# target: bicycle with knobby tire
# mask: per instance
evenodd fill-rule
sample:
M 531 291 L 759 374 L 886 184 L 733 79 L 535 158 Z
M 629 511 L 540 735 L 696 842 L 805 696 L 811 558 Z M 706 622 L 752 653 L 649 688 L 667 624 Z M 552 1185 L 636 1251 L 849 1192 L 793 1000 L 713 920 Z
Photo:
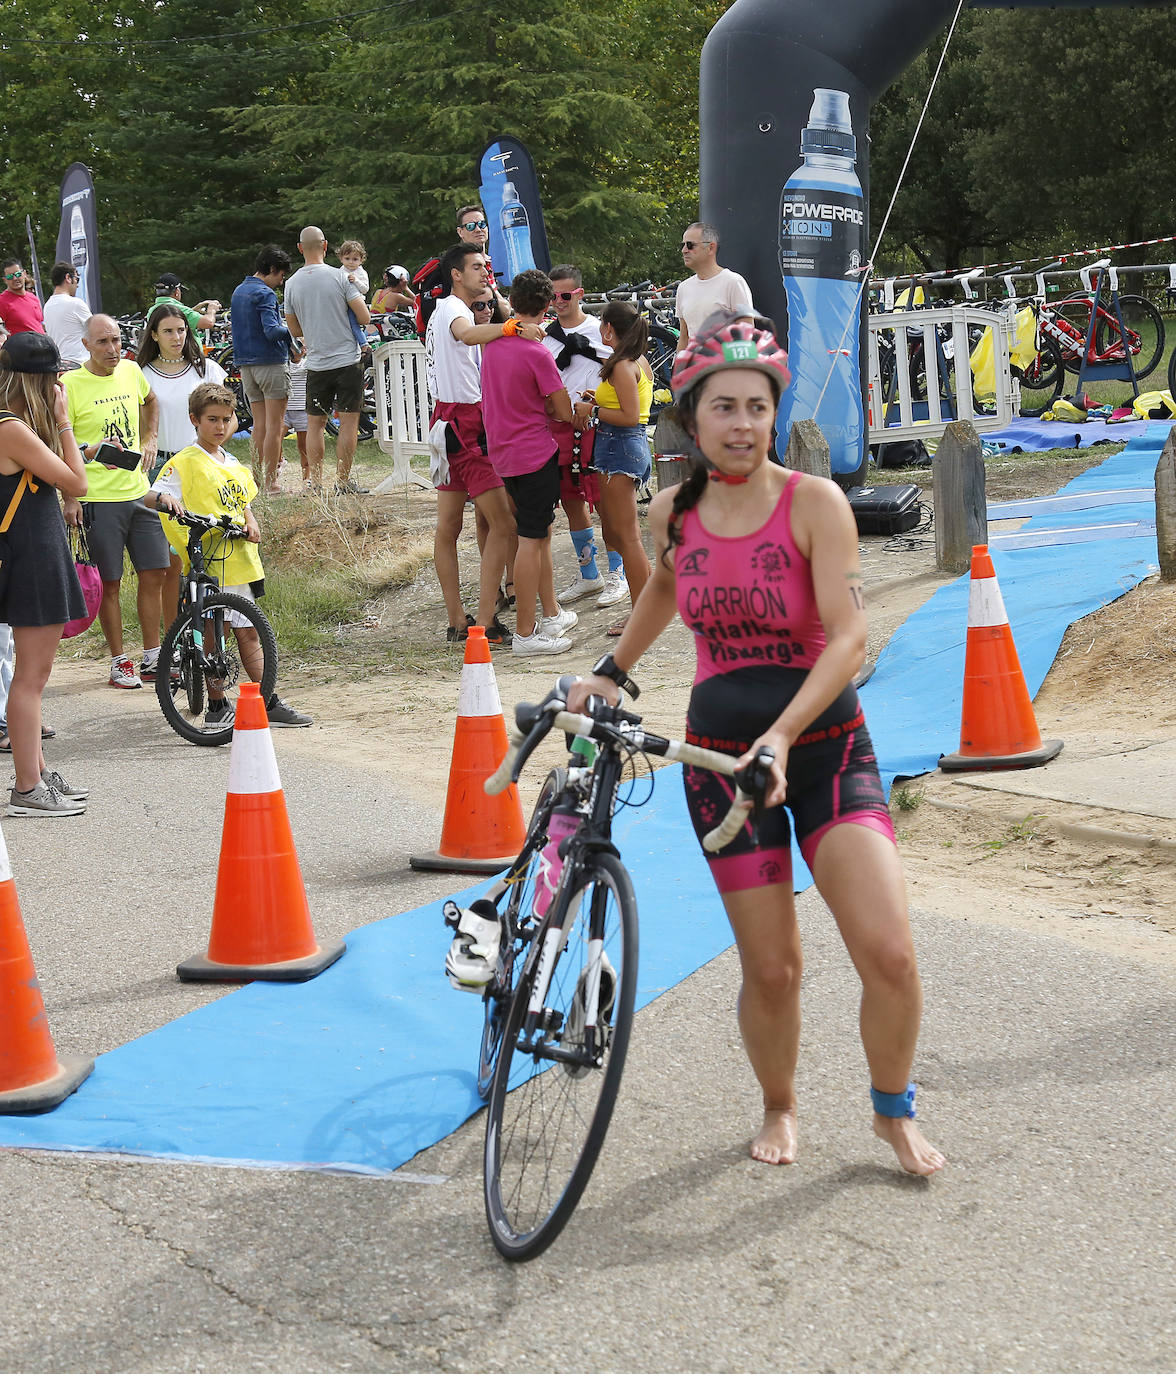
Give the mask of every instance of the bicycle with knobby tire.
M 226 515 L 211 517 L 184 512 L 170 517 L 188 529 L 189 570 L 183 579 L 178 614 L 162 640 L 156 676 L 156 695 L 167 723 L 183 738 L 198 745 L 217 746 L 232 739 L 237 685 L 243 680 L 259 682 L 263 700 L 269 701 L 275 691 L 278 667 L 276 636 L 265 614 L 255 601 L 224 590 L 206 568 L 230 540 L 246 537 L 244 527 Z M 237 629 L 253 629 L 259 641 L 247 664 Z M 209 533 L 216 535 L 212 555 L 206 556 L 202 538 Z M 206 706 L 220 719 L 208 719 Z M 228 706 L 217 711 L 216 704 L 223 700 Z
M 569 735 L 570 763 L 548 773 L 518 858 L 477 904 L 483 917 L 496 910 L 502 931 L 493 976 L 484 989 L 484 1026 L 478 1064 L 479 1091 L 488 1098 L 484 1161 L 484 1201 L 493 1243 L 506 1259 L 525 1260 L 540 1254 L 562 1232 L 590 1178 L 611 1120 L 630 1037 L 637 983 L 638 939 L 637 907 L 631 880 L 612 838 L 612 818 L 618 806 L 635 804 L 619 795 L 629 767 L 640 756 L 656 756 L 714 770 L 736 780 L 735 798 L 727 816 L 703 841 L 710 851 L 726 846 L 749 821 L 747 803 L 760 804 L 767 786 L 772 755 L 765 749 L 747 769 L 737 770 L 735 758 L 644 731 L 640 716 L 593 697 L 578 715 L 566 711 L 567 693 L 575 678 L 563 677 L 541 703 L 516 707 L 516 732 L 499 770 L 484 784 L 488 793 L 499 792 L 517 779 L 533 750 L 553 728 Z M 457 926 L 464 912 L 447 902 L 446 920 Z

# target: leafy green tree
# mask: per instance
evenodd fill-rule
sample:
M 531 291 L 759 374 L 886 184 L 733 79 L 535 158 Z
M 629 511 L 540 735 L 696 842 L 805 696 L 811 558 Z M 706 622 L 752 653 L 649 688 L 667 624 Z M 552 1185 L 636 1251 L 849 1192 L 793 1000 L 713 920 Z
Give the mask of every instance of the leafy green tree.
M 528 144 L 539 175 L 549 239 L 556 257 L 573 257 L 591 274 L 610 276 L 641 256 L 661 207 L 661 197 L 635 183 L 628 166 L 633 150 L 650 137 L 650 118 L 633 94 L 641 79 L 632 55 L 618 56 L 609 9 L 575 0 L 553 7 L 548 0 L 523 0 L 455 14 L 451 0 L 416 0 L 401 21 L 358 22 L 354 44 L 333 54 L 328 68 L 307 77 L 299 107 L 240 106 L 235 125 L 303 173 L 282 191 L 282 206 L 317 223 L 335 240 L 342 226 L 382 253 L 416 261 L 447 243 L 455 205 L 476 193 L 475 159 L 489 137 L 508 131 Z

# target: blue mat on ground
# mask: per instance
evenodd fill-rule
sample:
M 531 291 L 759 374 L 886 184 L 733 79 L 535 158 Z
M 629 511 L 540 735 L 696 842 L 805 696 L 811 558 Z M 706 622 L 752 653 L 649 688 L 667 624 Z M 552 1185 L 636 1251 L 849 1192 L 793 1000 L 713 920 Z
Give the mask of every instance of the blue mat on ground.
M 1058 448 L 1086 448 L 1105 443 L 1118 443 L 1145 436 L 1153 422 L 1148 420 L 1109 424 L 1102 420 L 1090 420 L 1078 424 L 1068 421 L 1050 421 L 1018 419 L 1002 430 L 982 433 L 981 438 L 986 443 L 995 443 L 1006 453 L 1035 452 Z
M 354 931 L 343 959 L 309 984 L 253 984 L 99 1058 L 93 1077 L 56 1110 L 43 1116 L 0 1118 L 0 1146 L 125 1153 L 180 1160 L 387 1174 L 452 1131 L 479 1106 L 472 1076 L 481 1023 L 481 1001 L 451 990 L 441 971 L 448 938 L 437 902 Z M 659 772 L 655 799 L 644 809 L 622 811 L 615 828 L 641 902 L 640 1005 L 646 1004 L 726 948 L 731 938 L 688 822 L 677 769 Z M 964 577 L 940 589 L 892 638 L 862 694 L 886 782 L 928 771 L 958 742 L 969 580 Z M 1154 569 L 1155 540 L 1110 537 L 1091 545 L 1057 545 L 993 553 L 1029 690 L 1036 694 L 1069 623 L 1122 595 Z M 1154 425 L 1123 452 L 1068 484 L 1066 494 L 1147 489 L 1169 426 Z M 1065 509 L 1042 513 L 1028 522 L 1047 535 L 1074 517 Z M 1107 504 L 1106 521 L 1113 525 L 1134 505 Z M 808 874 L 795 856 L 798 889 L 808 884 Z M 1087 510 L 1083 518 L 1097 524 L 1098 510 Z

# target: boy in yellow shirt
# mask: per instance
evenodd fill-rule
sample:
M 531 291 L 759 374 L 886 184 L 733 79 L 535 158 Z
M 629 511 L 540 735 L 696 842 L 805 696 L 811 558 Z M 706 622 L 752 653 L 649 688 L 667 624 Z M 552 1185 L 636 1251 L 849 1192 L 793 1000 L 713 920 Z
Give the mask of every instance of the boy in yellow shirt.
M 264 591 L 264 572 L 257 548 L 261 534 L 250 505 L 259 490 L 250 470 L 222 447 L 235 428 L 235 402 L 232 392 L 222 385 L 206 382 L 197 386 L 189 397 L 190 418 L 196 431 L 196 443 L 177 452 L 163 468 L 143 503 L 162 512 L 164 532 L 186 563 L 187 528 L 168 518 L 168 513 L 178 515 L 187 512 L 216 518 L 225 514 L 245 525 L 245 538 L 229 541 L 227 553 L 216 551 L 222 589 L 252 601 Z M 263 656 L 258 633 L 232 610 L 224 617 L 234 630 L 243 666 L 253 681 L 261 681 Z M 270 726 L 304 727 L 313 724 L 313 719 L 282 702 L 275 692 L 266 704 Z M 233 720 L 234 706 L 210 683 L 205 725 L 222 728 Z

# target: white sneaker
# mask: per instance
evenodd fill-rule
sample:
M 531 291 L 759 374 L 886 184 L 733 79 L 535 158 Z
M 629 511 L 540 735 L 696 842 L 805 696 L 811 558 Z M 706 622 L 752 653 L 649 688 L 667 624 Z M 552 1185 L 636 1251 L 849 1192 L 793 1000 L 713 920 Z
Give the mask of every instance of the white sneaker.
M 572 641 L 565 637 L 556 637 L 543 633 L 540 627 L 532 635 L 524 637 L 516 633 L 513 638 L 512 651 L 515 655 L 526 656 L 549 655 L 564 653 L 572 647 Z
M 128 655 L 112 660 L 109 679 L 110 684 L 120 688 L 131 689 L 142 688 L 142 682 L 135 670 L 133 661 Z
M 566 631 L 574 627 L 578 622 L 578 615 L 573 611 L 561 608 L 555 616 L 542 618 L 538 626 L 539 632 L 554 638 L 558 638 Z
M 604 588 L 595 605 L 602 608 L 614 605 L 629 597 L 629 590 L 626 577 L 623 570 L 618 572 L 609 572 L 604 579 Z
M 591 594 L 598 594 L 603 590 L 604 582 L 599 574 L 592 578 L 578 577 L 574 583 L 566 589 L 559 592 L 557 598 L 560 603 L 571 602 Z
M 456 933 L 446 957 L 446 973 L 451 985 L 460 990 L 480 992 L 496 973 L 502 931 L 501 922 L 492 903 L 486 899 L 479 899 L 469 908 L 459 908 L 453 901 L 447 901 L 443 908 L 446 924 L 454 928 Z

